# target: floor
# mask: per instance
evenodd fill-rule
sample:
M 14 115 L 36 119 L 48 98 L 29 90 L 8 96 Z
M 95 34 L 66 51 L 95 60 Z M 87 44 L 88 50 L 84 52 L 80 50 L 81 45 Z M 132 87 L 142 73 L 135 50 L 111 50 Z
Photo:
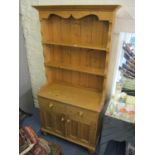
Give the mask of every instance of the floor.
M 34 112 L 33 116 L 29 117 L 26 118 L 22 123 L 23 126 L 31 126 L 37 134 L 38 136 L 43 138 L 47 140 L 60 145 L 62 150 L 63 155 L 98 155 L 98 149 L 99 149 L 97 146 L 96 152 L 92 154 L 89 153 L 87 149 L 84 148 L 72 143 L 61 139 L 51 135 L 44 136 L 41 132 L 40 129 L 40 124 L 39 113 L 38 109 L 35 109 Z

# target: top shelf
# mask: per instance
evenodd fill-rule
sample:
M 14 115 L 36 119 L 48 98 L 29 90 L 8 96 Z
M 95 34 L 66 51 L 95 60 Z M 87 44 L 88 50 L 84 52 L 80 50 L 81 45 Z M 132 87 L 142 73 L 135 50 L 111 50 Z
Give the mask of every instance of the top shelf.
M 82 48 L 96 50 L 102 51 L 106 51 L 107 52 L 108 51 L 107 48 L 102 47 L 98 47 L 85 45 L 81 45 L 73 44 L 61 43 L 46 41 L 41 42 L 44 44 L 51 45 L 62 46 L 69 47 Z

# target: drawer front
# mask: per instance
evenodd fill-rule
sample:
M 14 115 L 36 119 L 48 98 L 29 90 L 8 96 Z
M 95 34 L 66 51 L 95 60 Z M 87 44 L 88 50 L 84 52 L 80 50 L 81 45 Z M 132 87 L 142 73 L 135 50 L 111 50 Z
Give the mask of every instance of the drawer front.
M 98 113 L 92 112 L 91 111 L 76 107 L 71 106 L 67 106 L 67 115 L 71 118 L 80 122 L 88 123 L 93 122 L 97 123 L 98 117 Z
M 83 120 L 83 119 L 87 122 L 93 121 L 93 122 L 95 121 L 96 122 L 98 118 L 99 114 L 99 113 L 94 112 L 87 110 L 77 107 L 72 106 L 59 102 L 43 98 L 39 97 L 39 101 L 40 107 L 45 107 L 51 111 L 52 113 L 52 111 L 58 113 L 63 113 L 70 116 L 71 117 L 73 117 L 75 119 L 80 120 L 78 119 Z
M 65 113 L 66 112 L 65 108 L 66 109 L 65 105 L 62 103 L 55 101 L 47 99 L 41 98 L 39 96 L 39 104 L 41 108 L 43 107 L 47 107 L 45 108 L 51 111 L 51 112 L 58 113 Z

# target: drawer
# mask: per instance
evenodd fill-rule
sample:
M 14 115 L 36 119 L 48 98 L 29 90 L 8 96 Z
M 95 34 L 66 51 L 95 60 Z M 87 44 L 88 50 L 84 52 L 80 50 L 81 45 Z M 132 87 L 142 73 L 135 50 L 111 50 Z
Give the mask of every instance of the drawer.
M 72 119 L 82 122 L 88 123 L 93 122 L 97 123 L 98 117 L 98 113 L 97 113 L 87 110 L 77 107 L 69 106 L 67 106 L 67 115 Z
M 88 123 L 93 122 L 97 123 L 98 117 L 99 117 L 99 113 L 93 112 L 82 108 L 76 107 L 70 105 L 55 101 L 39 97 L 39 103 L 41 110 L 45 110 L 45 109 L 49 111 L 54 113 L 58 113 L 65 114 L 65 116 L 70 117 L 68 118 L 73 119 L 81 122 Z
M 66 106 L 62 103 L 55 101 L 43 98 L 39 97 L 39 102 L 40 108 L 46 109 L 45 108 L 47 109 L 45 110 L 50 110 L 51 112 L 58 113 L 65 113 L 66 111 Z

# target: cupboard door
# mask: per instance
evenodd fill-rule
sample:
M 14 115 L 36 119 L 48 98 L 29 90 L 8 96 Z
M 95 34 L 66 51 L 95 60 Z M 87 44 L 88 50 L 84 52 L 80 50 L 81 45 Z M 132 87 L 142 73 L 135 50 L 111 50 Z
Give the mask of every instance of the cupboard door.
M 67 129 L 67 134 L 68 138 L 79 141 L 81 143 L 88 145 L 94 146 L 96 142 L 97 122 L 98 124 L 98 113 L 92 112 L 81 108 L 70 106 L 68 106 L 67 109 L 67 114 L 68 118 L 66 122 Z
M 79 130 L 80 132 L 79 137 L 81 142 L 85 144 L 92 145 L 90 146 L 95 146 L 96 142 L 96 124 L 90 123 L 91 122 L 86 123 L 82 123 L 82 121 L 79 125 Z
M 53 130 L 55 125 L 55 117 L 54 113 L 51 113 L 50 104 L 46 104 L 41 102 L 39 103 L 40 105 L 40 114 L 42 127 L 49 130 Z
M 71 119 L 67 119 L 67 124 L 66 133 L 67 137 L 73 140 L 75 140 L 81 143 L 88 144 L 90 143 L 90 130 L 91 128 L 89 124 L 83 123 L 79 121 L 75 120 L 73 118 Z
M 66 134 L 67 138 L 69 138 L 73 140 L 80 141 L 79 134 L 80 136 L 80 131 L 79 133 L 80 129 L 80 123 L 76 120 L 75 120 L 72 118 L 68 118 L 66 121 Z
M 81 143 L 88 145 L 95 146 L 96 142 L 96 130 L 97 126 L 94 122 L 94 124 L 90 122 L 85 123 L 81 121 L 79 120 L 81 119 L 77 120 L 73 118 L 69 117 L 66 121 L 66 134 L 67 138 L 69 138 L 73 140 L 75 140 Z
M 80 136 L 79 137 L 81 142 L 88 144 L 89 144 L 89 143 L 90 139 L 89 141 L 90 137 L 90 128 L 91 130 L 90 124 L 82 123 L 80 123 Z
M 55 113 L 55 125 L 54 130 L 57 134 L 62 135 L 64 136 L 65 134 L 65 115 L 60 113 Z
M 42 98 L 39 98 L 40 110 L 41 121 L 42 127 L 48 130 L 56 133 L 61 135 L 65 135 L 65 113 L 64 115 L 65 109 L 64 107 L 61 103 L 46 99 Z
M 58 113 L 48 107 L 45 107 L 42 111 L 41 109 L 42 125 L 45 129 L 46 129 L 50 131 L 52 131 L 60 135 L 65 135 L 65 115 L 61 113 Z

